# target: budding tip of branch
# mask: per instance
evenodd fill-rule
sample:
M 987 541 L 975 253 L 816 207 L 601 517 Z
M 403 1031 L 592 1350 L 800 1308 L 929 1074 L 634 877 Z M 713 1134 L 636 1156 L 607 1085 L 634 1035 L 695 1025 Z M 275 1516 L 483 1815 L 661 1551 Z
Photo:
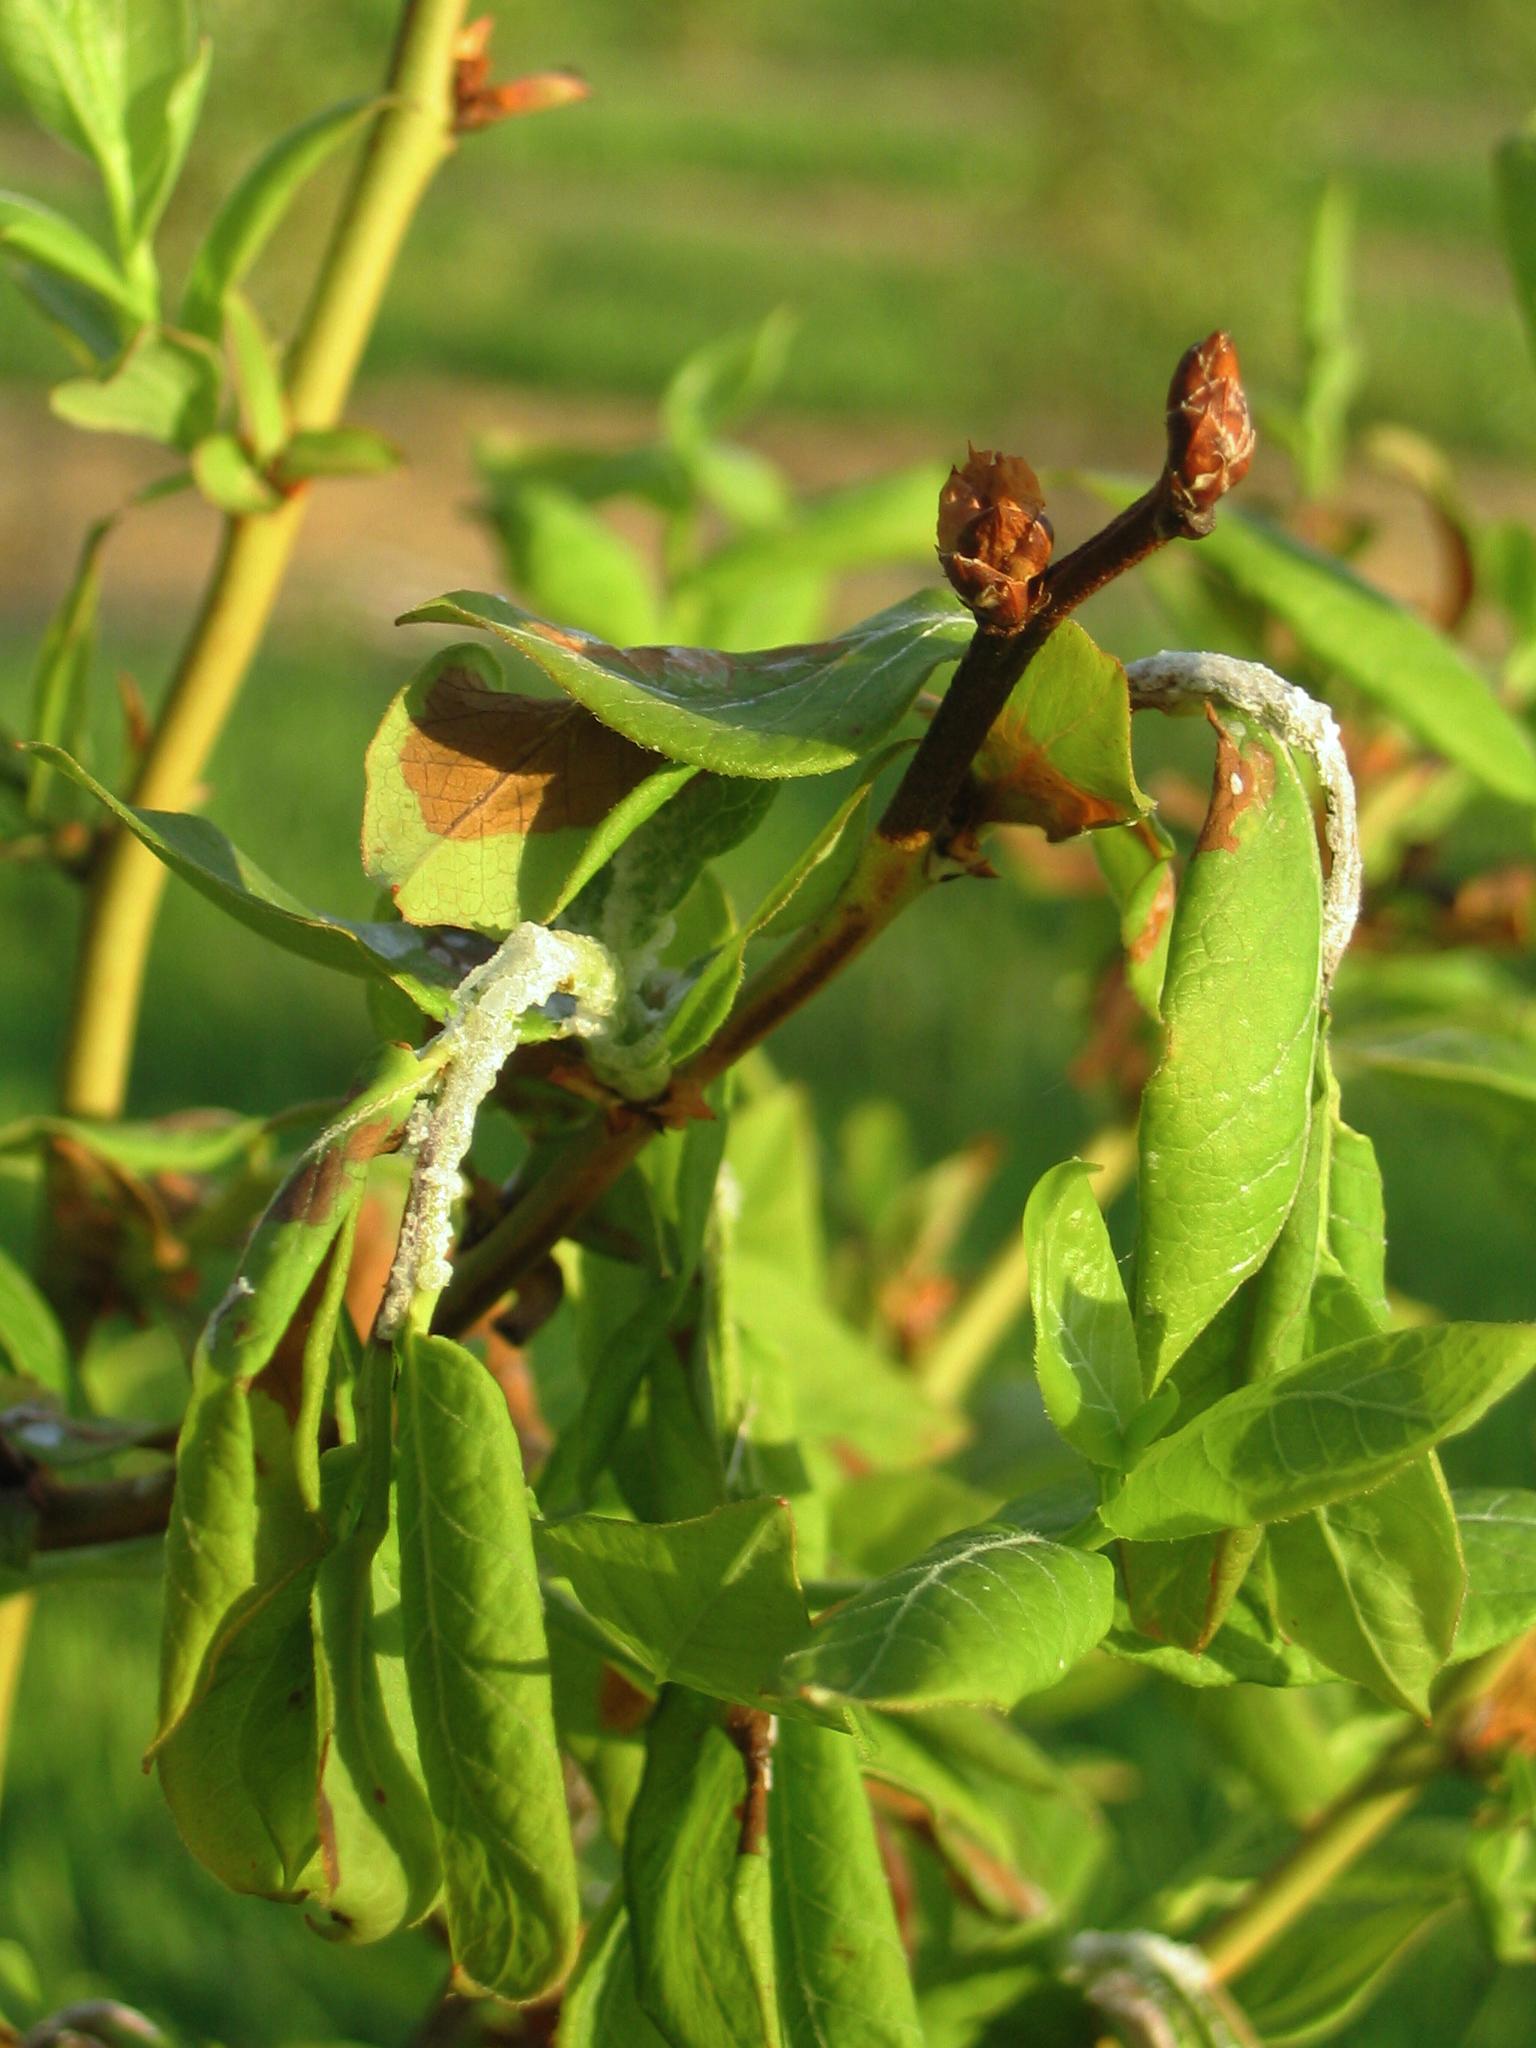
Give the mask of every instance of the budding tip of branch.
M 1024 459 L 970 448 L 964 468 L 954 468 L 940 494 L 937 528 L 939 562 L 953 588 L 982 625 L 999 632 L 1018 631 L 1036 607 L 1043 590 L 1042 578 L 1051 558 L 1053 535 L 1037 476 Z
M 1219 329 L 1185 352 L 1174 373 L 1167 400 L 1167 460 L 1164 477 L 1181 532 L 1197 538 L 1211 531 L 1217 502 L 1247 475 L 1255 448 L 1255 435 L 1235 347 L 1228 333 Z

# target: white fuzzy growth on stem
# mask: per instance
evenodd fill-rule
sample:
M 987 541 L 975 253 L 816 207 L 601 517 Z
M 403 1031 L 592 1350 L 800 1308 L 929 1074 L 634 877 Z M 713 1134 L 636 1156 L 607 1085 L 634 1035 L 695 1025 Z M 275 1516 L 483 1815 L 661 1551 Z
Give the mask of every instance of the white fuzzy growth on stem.
M 412 1184 L 377 1328 L 388 1337 L 400 1326 L 418 1298 L 434 1298 L 449 1283 L 453 1237 L 453 1209 L 480 1107 L 521 1038 L 527 1014 L 558 994 L 570 996 L 573 1007 L 562 1027 L 564 1035 L 600 1039 L 613 1016 L 621 995 L 620 974 L 610 953 L 592 938 L 525 923 L 514 930 L 493 956 L 460 983 L 454 1012 L 431 1050 L 442 1063 L 442 1076 L 434 1097 L 419 1100 L 407 1126 L 405 1144 L 414 1157 Z
M 1355 927 L 1360 907 L 1363 875 L 1354 786 L 1336 722 L 1326 706 L 1263 665 L 1206 652 L 1164 652 L 1130 664 L 1127 669 L 1132 701 L 1136 707 L 1165 709 L 1190 699 L 1224 702 L 1252 715 L 1280 740 L 1305 752 L 1315 765 L 1325 802 L 1325 835 L 1332 862 L 1323 897 L 1322 936 L 1323 989 L 1328 989 Z

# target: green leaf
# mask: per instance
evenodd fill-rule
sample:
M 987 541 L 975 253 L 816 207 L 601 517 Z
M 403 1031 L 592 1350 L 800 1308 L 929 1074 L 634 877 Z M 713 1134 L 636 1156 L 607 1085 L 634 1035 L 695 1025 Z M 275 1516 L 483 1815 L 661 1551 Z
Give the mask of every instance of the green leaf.
M 660 608 L 650 575 L 637 552 L 577 496 L 546 483 L 525 483 L 513 488 L 510 476 L 497 496 L 496 526 L 507 555 L 510 582 L 535 608 L 618 645 L 650 642 L 659 635 Z
M 762 1864 L 762 1842 L 752 1839 L 754 1801 L 742 1749 L 727 1730 L 717 1703 L 680 1688 L 666 1690 L 649 1724 L 645 1773 L 625 1833 L 623 1877 L 639 2003 L 672 2048 L 777 2048 L 777 2027 L 760 1985 L 746 1913 L 760 1905 L 744 1866 Z
M 1092 1192 L 1091 1168 L 1073 1159 L 1043 1175 L 1029 1198 L 1023 1225 L 1029 1263 L 1030 1292 L 1035 1322 L 1035 1366 L 1047 1412 L 1063 1438 L 1095 1464 L 1119 1471 L 1126 1463 L 1126 1432 L 1142 1404 L 1141 1373 L 1129 1303 L 1103 1218 Z
M 1236 1995 L 1268 2048 L 1303 2048 L 1331 2038 L 1366 2011 L 1408 1954 L 1458 1902 L 1461 1889 L 1454 1851 L 1463 1830 L 1441 1822 L 1395 1828 L 1390 1843 L 1332 1882 L 1324 1903 L 1293 1924 L 1236 1980 Z
M 1494 151 L 1493 166 L 1501 229 L 1514 289 L 1532 351 L 1536 355 L 1536 128 L 1507 137 Z
M 1103 1819 L 1085 1791 L 1008 1720 L 962 1708 L 894 1715 L 859 1710 L 855 1725 L 861 1773 L 920 1802 L 931 1821 L 936 1845 L 963 1885 L 983 1907 L 1005 1920 L 1054 1918 L 1072 1910 L 1103 1861 L 1110 1840 Z
M 1172 839 L 1155 819 L 1148 817 L 1126 826 L 1110 826 L 1095 832 L 1090 843 L 1119 910 L 1127 983 L 1140 1005 L 1155 1021 L 1161 1021 L 1161 1003 L 1176 895 Z
M 15 1373 L 64 1398 L 71 1392 L 72 1373 L 67 1343 L 50 1305 L 22 1267 L 0 1248 L 0 1353 Z
M 362 1190 L 369 1162 L 392 1141 L 423 1084 L 423 1071 L 405 1049 L 391 1046 L 381 1053 L 340 1119 L 296 1163 L 256 1227 L 235 1279 L 205 1326 L 194 1363 L 192 1395 L 178 1441 L 177 1484 L 166 1548 L 166 1606 L 162 1647 L 160 1736 L 162 1743 L 205 1688 L 222 1651 L 249 1615 L 319 1556 L 328 1540 L 318 1514 L 317 1447 L 298 1440 L 300 1418 L 317 1421 L 310 1396 L 329 1359 L 315 1357 L 308 1342 L 322 1306 L 311 1290 Z M 337 1303 L 329 1302 L 326 1313 L 333 1329 Z
M 621 2042 L 625 2048 L 670 2048 L 666 2038 L 656 2030 L 640 2006 L 635 1986 L 633 1932 L 617 1886 L 585 1937 L 578 1966 L 560 2006 L 561 2048 L 611 2048 Z
M 1052 841 L 1138 818 L 1150 805 L 1136 784 L 1131 756 L 1129 692 L 1122 664 L 1098 648 L 1080 626 L 1071 620 L 1055 631 L 1025 669 L 971 767 L 979 788 L 978 817 L 991 822 L 1037 826 Z
M 41 1146 L 59 1136 L 127 1174 L 140 1177 L 165 1172 L 211 1175 L 250 1158 L 267 1146 L 271 1125 L 265 1117 L 240 1117 L 229 1111 L 187 1110 L 162 1119 L 123 1120 L 119 1124 L 49 1116 L 26 1118 L 0 1128 L 0 1153 Z
M 392 923 L 356 924 L 310 911 L 260 871 L 210 821 L 188 814 L 135 809 L 120 802 L 61 749 L 42 746 L 33 749 L 96 798 L 158 858 L 222 910 L 266 940 L 315 963 L 354 977 L 392 982 L 429 1015 L 443 1018 L 451 1008 L 452 992 L 466 968 L 442 947 L 409 926 Z
M 231 515 L 248 515 L 271 511 L 280 501 L 280 494 L 252 458 L 236 435 L 229 433 L 215 433 L 197 442 L 191 453 L 192 472 L 200 493 L 215 507 Z
M 1524 1378 L 1536 1360 L 1536 1327 L 1469 1323 L 1386 1332 L 1350 1343 L 1267 1380 L 1227 1395 L 1189 1425 L 1154 1444 L 1101 1512 L 1108 1527 L 1121 1536 L 1160 1540 L 1287 1518 L 1370 1489 L 1446 1437 L 1466 1429 Z
M 271 145 L 223 201 L 192 262 L 181 305 L 181 323 L 187 330 L 215 342 L 221 335 L 226 295 L 243 281 L 301 187 L 328 157 L 354 137 L 380 108 L 376 98 L 344 101 L 313 116 Z
M 1431 1684 L 1451 1654 L 1466 1585 L 1456 1518 L 1436 1460 L 1431 1456 L 1410 1463 L 1372 1491 L 1272 1527 L 1268 1538 L 1276 1615 L 1282 1629 L 1321 1662 L 1391 1704 L 1427 1717 Z
M 1412 1104 L 1423 1103 L 1478 1122 L 1502 1139 L 1528 1143 L 1536 1133 L 1536 1034 L 1524 1027 L 1501 1032 L 1437 1018 L 1423 1019 L 1394 1028 L 1352 1030 L 1340 1043 L 1341 1064 L 1346 1072 L 1389 1084 Z
M 769 1811 L 775 1942 L 786 2048 L 921 2048 L 924 2038 L 854 1742 L 840 1732 L 786 1719 L 779 1728 Z
M 1454 1647 L 1458 1661 L 1496 1649 L 1536 1624 L 1536 1492 L 1511 1489 L 1456 1489 L 1454 1507 L 1467 1569 L 1467 1592 Z
M 1340 562 L 1238 512 L 1224 517 L 1201 545 L 1198 560 L 1289 625 L 1311 657 L 1336 672 L 1433 750 L 1470 771 L 1490 789 L 1519 803 L 1536 804 L 1536 748 L 1520 721 L 1501 705 L 1481 675 L 1452 643 L 1421 619 L 1361 580 Z
M 779 382 L 797 321 L 785 307 L 773 311 L 755 328 L 730 335 L 695 350 L 676 370 L 663 397 L 660 409 L 663 427 L 670 442 L 686 456 L 716 436 L 722 428 L 765 399 Z
M 274 467 L 274 479 L 282 489 L 314 478 L 382 475 L 399 466 L 404 458 L 399 446 L 371 428 L 343 425 L 329 428 L 300 430 L 284 443 Z
M 399 1382 L 397 1469 L 402 1612 L 410 1698 L 444 1874 L 445 1908 L 452 1958 L 471 1982 L 517 2001 L 535 1998 L 562 1981 L 573 1959 L 579 1924 L 574 1859 L 554 1727 L 542 1607 L 517 1444 L 501 1389 L 479 1361 L 447 1338 L 412 1338 L 405 1343 Z
M 1119 1622 L 1105 1639 L 1102 1648 L 1111 1656 L 1158 1673 L 1192 1688 L 1228 1687 L 1237 1684 L 1284 1688 L 1330 1682 L 1334 1676 L 1299 1647 L 1280 1636 L 1252 1587 L 1251 1577 L 1240 1590 L 1219 1629 L 1198 1654 L 1171 1644 L 1154 1643 Z
M 106 541 L 116 523 L 111 517 L 97 522 L 88 530 L 70 587 L 44 635 L 32 681 L 32 737 L 36 741 L 68 746 L 81 744 L 87 733 L 90 666 L 94 652 L 100 585 L 100 557 Z M 26 805 L 29 817 L 44 818 L 56 814 L 52 794 L 53 766 L 39 753 L 30 760 Z
M 241 291 L 232 290 L 225 296 L 224 327 L 234 373 L 234 380 L 247 440 L 258 463 L 266 465 L 277 455 L 289 437 L 288 408 L 282 382 L 282 366 L 276 350 L 252 304 Z
M 1327 1248 L 1378 1324 L 1383 1326 L 1389 1317 L 1385 1278 L 1385 1211 L 1380 1171 L 1371 1140 L 1335 1118 L 1332 1125 L 1328 1185 Z
M 390 885 L 402 916 L 412 923 L 450 923 L 500 936 L 522 921 L 549 922 L 636 828 L 684 785 L 691 775 L 622 738 L 574 704 L 516 693 L 496 660 L 473 644 L 458 644 L 435 654 L 393 701 L 368 751 L 363 838 L 365 867 L 372 878 Z
M 990 1704 L 1006 1709 L 1025 1695 L 1053 1685 L 1106 1634 L 1113 1617 L 1113 1571 L 1106 1557 L 1050 1542 L 1006 1519 L 1005 1515 L 945 1539 L 908 1566 L 872 1583 L 818 1621 L 807 1646 L 789 1655 L 781 1671 L 780 1685 L 817 1703 L 842 1698 L 899 1710 L 954 1704 Z
M 137 324 L 152 318 L 154 310 L 140 290 L 90 236 L 61 214 L 20 195 L 0 191 L 0 246 L 85 290 Z
M 754 1703 L 767 1687 L 781 1659 L 806 1630 L 808 1619 L 794 1569 L 794 1528 L 787 1503 L 769 1498 L 731 1503 L 692 1521 L 645 1525 L 592 1515 L 537 1526 L 536 1545 L 545 1571 L 568 1578 L 587 1612 L 658 1682 L 678 1682 L 717 1697 Z
M 136 244 L 144 244 L 153 236 L 182 169 L 200 117 L 211 67 L 212 43 L 206 36 L 193 47 L 180 68 L 166 69 L 150 88 L 134 94 L 127 105 L 125 127 L 134 183 L 133 231 Z M 191 10 L 182 0 L 170 0 L 170 5 L 190 23 Z
M 1175 907 L 1164 996 L 1165 1049 L 1141 1101 L 1136 1319 L 1144 1366 L 1153 1387 L 1271 1249 L 1295 1196 L 1305 1160 L 1320 991 L 1320 875 L 1312 812 L 1287 750 L 1230 711 L 1220 719 L 1212 803 Z
M 49 403 L 56 416 L 84 429 L 142 436 L 177 448 L 190 448 L 213 430 L 217 418 L 223 373 L 221 357 L 204 341 L 163 328 L 143 328 L 104 377 L 73 379 L 53 388 Z
M 355 1522 L 320 1565 L 315 1582 L 312 1618 L 319 1726 L 322 1732 L 316 1801 L 320 1855 L 315 1890 L 327 1920 L 313 1923 L 347 1941 L 371 1942 L 419 1921 L 430 1908 L 442 1883 L 434 1827 L 421 1776 L 406 1682 L 400 1621 L 398 1548 L 391 1525 L 390 1356 L 378 1349 L 366 1353 L 358 1395 L 358 1472 Z
M 937 668 L 960 657 L 972 634 L 972 622 L 946 596 L 922 592 L 820 644 L 731 655 L 699 648 L 616 648 L 533 617 L 499 596 L 457 591 L 405 614 L 403 622 L 441 622 L 490 630 L 533 661 L 548 678 L 613 730 L 676 761 L 692 763 L 725 774 L 774 778 L 825 773 L 849 765 L 877 745 L 909 708 L 922 684 Z

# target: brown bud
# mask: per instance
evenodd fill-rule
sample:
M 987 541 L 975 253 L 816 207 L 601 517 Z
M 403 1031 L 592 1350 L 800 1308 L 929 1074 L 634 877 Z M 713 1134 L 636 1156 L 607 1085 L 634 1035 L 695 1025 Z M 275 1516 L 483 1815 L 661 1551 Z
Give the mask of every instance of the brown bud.
M 1212 530 L 1215 504 L 1247 474 L 1256 442 L 1235 347 L 1227 333 L 1219 330 L 1184 354 L 1170 384 L 1167 412 L 1168 459 L 1165 475 L 1183 532 L 1196 538 Z
M 971 449 L 965 468 L 953 470 L 940 495 L 937 530 L 939 559 L 949 581 L 980 623 L 1000 631 L 1015 631 L 1026 621 L 1039 599 L 1041 578 L 1051 558 L 1053 531 L 1043 511 L 1043 495 L 1033 470 L 1024 459 Z

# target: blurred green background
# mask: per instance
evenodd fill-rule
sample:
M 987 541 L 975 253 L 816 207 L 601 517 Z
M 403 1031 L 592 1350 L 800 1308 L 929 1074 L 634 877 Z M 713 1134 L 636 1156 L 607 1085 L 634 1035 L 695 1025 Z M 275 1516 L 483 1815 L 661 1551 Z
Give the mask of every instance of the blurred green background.
M 1536 514 L 1536 391 L 1494 235 L 1488 151 L 1536 103 L 1536 12 L 1509 0 L 1103 0 L 1091 7 L 887 0 L 584 0 L 500 12 L 498 71 L 572 64 L 593 86 L 587 105 L 471 137 L 433 190 L 411 237 L 352 414 L 398 439 L 410 462 L 397 478 L 329 489 L 213 773 L 211 813 L 264 867 L 309 901 L 348 915 L 369 905 L 356 857 L 362 750 L 384 704 L 425 649 L 389 619 L 440 588 L 500 580 L 493 547 L 471 517 L 474 433 L 612 444 L 643 435 L 657 392 L 687 350 L 787 305 L 799 323 L 783 386 L 753 437 L 804 484 L 834 483 L 989 443 L 1022 450 L 1039 464 L 1155 465 L 1166 374 L 1183 347 L 1218 323 L 1235 332 L 1260 412 L 1287 399 L 1298 371 L 1297 283 L 1312 213 L 1329 178 L 1356 193 L 1363 418 L 1406 421 L 1445 444 L 1479 504 Z M 210 2039 L 405 2041 L 442 1971 L 424 1937 L 353 1955 L 325 1949 L 279 1909 L 227 1899 L 186 1860 L 137 1758 L 150 1727 L 152 1592 L 132 1582 L 43 1601 L 0 1816 L 0 1973 L 36 1968 L 47 2004 L 106 1988 Z M 1068 1082 L 1088 989 L 1114 934 L 1107 907 L 1001 886 L 939 893 L 779 1041 L 776 1058 L 811 1086 L 828 1128 L 863 1095 L 902 1099 L 924 1158 L 990 1130 L 1006 1149 L 978 1239 L 1010 1229 L 1032 1180 L 1101 1122 L 1108 1106 Z M 359 992 L 264 948 L 173 887 L 156 948 L 133 1101 L 146 1114 L 206 1101 L 261 1111 L 340 1089 L 371 1037 Z M 158 464 L 50 419 L 44 389 L 63 364 L 17 294 L 0 282 L 0 719 L 23 726 L 34 640 L 65 585 L 84 526 Z M 1414 1121 L 1363 1096 L 1349 1105 L 1383 1147 L 1396 1284 L 1451 1314 L 1536 1313 L 1529 1249 L 1530 1161 L 1493 1155 L 1452 1120 Z M 231 178 L 272 133 L 378 78 L 393 10 L 378 0 L 214 0 L 216 65 L 207 118 L 166 227 L 170 275 Z M 214 514 L 183 501 L 135 516 L 109 556 L 98 760 L 115 761 L 114 673 L 157 695 L 213 546 Z M 0 992 L 0 1119 L 47 1106 L 73 955 L 74 890 L 51 872 L 0 866 L 6 969 Z M 0 182 L 89 216 L 87 170 L 30 129 L 0 91 Z M 323 179 L 255 283 L 279 329 L 296 314 L 341 172 Z M 1158 617 L 1135 591 L 1106 601 L 1088 623 L 1124 655 L 1158 644 Z M 1417 2040 L 1411 1996 L 1348 2035 L 1362 2044 Z M 1410 516 L 1387 565 L 1407 595 L 1418 571 Z M 845 593 L 845 619 L 895 593 L 884 582 Z M 26 1229 L 16 1192 L 0 1184 L 0 1229 Z M 927 577 L 925 533 L 914 532 L 909 585 Z

